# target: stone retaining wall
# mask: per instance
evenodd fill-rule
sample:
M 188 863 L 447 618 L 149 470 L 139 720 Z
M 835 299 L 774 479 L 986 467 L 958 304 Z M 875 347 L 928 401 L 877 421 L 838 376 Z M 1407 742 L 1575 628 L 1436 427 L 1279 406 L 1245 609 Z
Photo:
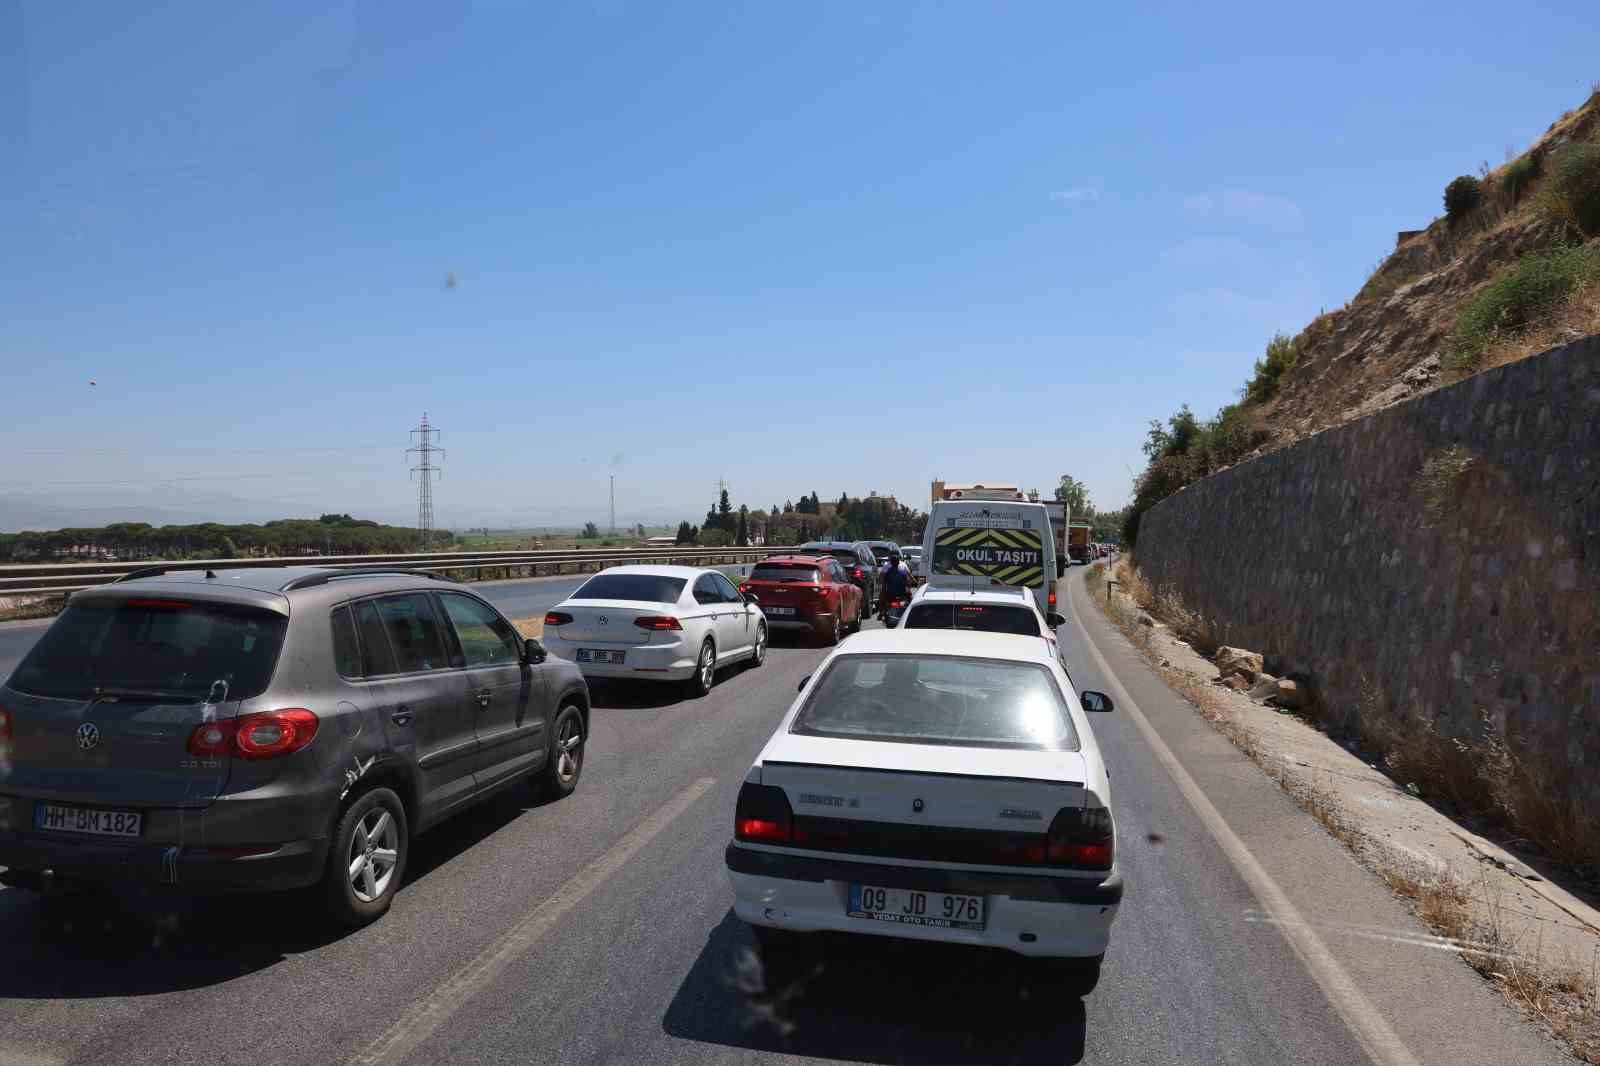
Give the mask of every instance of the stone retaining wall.
M 1153 507 L 1142 519 L 1135 560 L 1148 581 L 1209 619 L 1223 642 L 1264 651 L 1270 672 L 1303 675 L 1334 720 L 1378 736 L 1431 727 L 1442 737 L 1480 746 L 1490 729 L 1553 790 L 1564 790 L 1600 819 L 1600 336 L 1592 336 L 1406 402 L 1201 480 Z

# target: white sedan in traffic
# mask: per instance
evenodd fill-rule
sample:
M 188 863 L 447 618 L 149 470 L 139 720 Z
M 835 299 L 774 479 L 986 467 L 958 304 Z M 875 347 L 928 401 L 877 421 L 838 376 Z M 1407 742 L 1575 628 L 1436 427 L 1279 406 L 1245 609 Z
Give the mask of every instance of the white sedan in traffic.
M 713 686 L 717 668 L 748 659 L 757 667 L 764 661 L 768 640 L 767 623 L 757 603 L 746 599 L 726 576 L 716 570 L 677 566 L 625 565 L 602 570 L 544 616 L 543 644 L 550 654 L 575 663 L 585 677 L 686 682 L 692 694 L 703 695 Z
M 1109 712 L 1112 702 L 1101 693 L 1076 694 L 1050 647 L 1036 637 L 964 631 L 899 629 L 858 634 L 829 655 L 810 679 L 745 777 L 737 802 L 733 839 L 725 851 L 738 916 L 751 925 L 762 950 L 794 948 L 794 933 L 838 931 L 995 947 L 1044 960 L 1069 994 L 1084 995 L 1094 987 L 1123 892 L 1107 774 L 1084 708 Z

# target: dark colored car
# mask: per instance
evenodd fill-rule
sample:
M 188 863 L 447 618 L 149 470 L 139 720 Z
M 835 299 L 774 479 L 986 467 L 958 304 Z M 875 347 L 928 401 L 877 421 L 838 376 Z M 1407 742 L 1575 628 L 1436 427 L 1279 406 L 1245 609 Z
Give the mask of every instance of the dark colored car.
M 879 601 L 881 578 L 879 571 L 883 561 L 876 557 L 870 545 L 864 541 L 812 541 L 801 546 L 799 551 L 809 554 L 824 553 L 831 555 L 842 564 L 851 581 L 862 590 L 864 597 L 864 613 L 869 616 L 873 614 Z
M 493 606 L 465 588 L 423 574 L 356 572 L 306 567 L 142 571 L 114 584 L 78 592 L 0 690 L 0 881 L 38 890 L 139 882 L 187 889 L 274 890 L 319 884 L 329 912 L 347 925 L 371 921 L 386 911 L 404 875 L 413 836 L 500 790 L 532 780 L 544 795 L 562 797 L 577 787 L 588 730 L 589 692 L 576 666 L 547 657 L 538 640 L 524 640 Z
M 750 575 L 739 587 L 741 592 L 758 602 L 770 628 L 803 630 L 813 633 L 831 645 L 838 643 L 845 632 L 858 632 L 866 615 L 862 593 L 836 558 L 829 554 L 797 554 L 768 558 L 755 565 Z

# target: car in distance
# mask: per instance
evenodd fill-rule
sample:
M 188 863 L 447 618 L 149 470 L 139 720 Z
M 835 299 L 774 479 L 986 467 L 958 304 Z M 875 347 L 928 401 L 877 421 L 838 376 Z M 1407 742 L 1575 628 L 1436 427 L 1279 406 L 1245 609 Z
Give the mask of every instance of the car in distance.
M 898 624 L 905 629 L 947 629 L 1001 633 L 1042 638 L 1067 670 L 1055 630 L 1065 624 L 1065 617 L 1055 612 L 1041 613 L 1036 600 L 1028 590 L 1002 586 L 970 591 L 935 588 L 920 589 Z
M 747 599 L 720 570 L 667 565 L 622 565 L 600 571 L 547 613 L 544 620 L 545 645 L 552 656 L 574 663 L 585 677 L 683 682 L 692 696 L 703 696 L 712 688 L 718 668 L 747 659 L 760 667 L 767 651 L 768 624 L 758 605 Z
M 549 796 L 570 794 L 581 772 L 590 705 L 586 684 L 576 668 L 547 658 L 538 640 L 524 641 L 494 607 L 468 590 L 431 576 L 295 566 L 205 570 L 148 568 L 115 583 L 77 593 L 0 689 L 0 865 L 5 883 L 35 889 L 142 882 L 199 890 L 277 890 L 320 884 L 324 902 L 335 919 L 354 926 L 386 912 L 405 874 L 412 837 L 505 787 L 531 779 Z
M 875 611 L 879 600 L 881 581 L 880 568 L 884 560 L 878 558 L 869 544 L 864 541 L 812 541 L 800 546 L 799 551 L 809 554 L 825 553 L 833 555 L 844 567 L 850 578 L 863 592 L 865 613 L 870 617 Z
M 758 603 L 767 623 L 773 630 L 792 629 L 809 632 L 830 645 L 837 644 L 844 634 L 859 631 L 865 616 L 861 590 L 850 580 L 841 563 L 831 555 L 797 555 L 770 557 L 756 564 L 749 575 L 739 586 L 741 592 Z
M 920 580 L 922 576 L 922 547 L 918 545 L 901 545 L 900 552 L 914 580 Z
M 750 925 L 764 956 L 799 949 L 803 933 L 837 931 L 1001 948 L 1038 959 L 1068 994 L 1084 995 L 1094 987 L 1123 892 L 1108 777 L 1084 708 L 1108 712 L 1112 702 L 1100 693 L 1077 694 L 1044 641 L 1006 634 L 905 629 L 864 632 L 834 650 L 811 677 L 746 775 L 736 802 L 732 840 L 725 851 L 738 916 Z

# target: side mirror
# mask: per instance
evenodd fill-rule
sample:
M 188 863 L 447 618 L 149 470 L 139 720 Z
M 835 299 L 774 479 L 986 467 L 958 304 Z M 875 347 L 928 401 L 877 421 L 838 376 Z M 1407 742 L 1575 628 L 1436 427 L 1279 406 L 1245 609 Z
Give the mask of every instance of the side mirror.
M 753 592 L 743 592 L 742 595 L 746 603 L 759 605 L 760 602 L 758 596 Z
M 1058 628 L 1066 624 L 1066 620 L 1063 615 L 1056 612 L 1049 612 L 1046 616 L 1047 625 L 1052 629 Z
M 797 688 L 797 691 L 803 691 L 810 679 L 810 674 L 801 679 Z
M 525 661 L 531 665 L 539 665 L 546 661 L 548 654 L 540 641 L 536 638 L 529 638 L 525 641 L 524 650 Z
M 1108 713 L 1114 710 L 1114 704 L 1110 697 L 1103 693 L 1096 691 L 1089 690 L 1079 693 L 1079 700 L 1081 705 L 1086 712 L 1097 713 Z

